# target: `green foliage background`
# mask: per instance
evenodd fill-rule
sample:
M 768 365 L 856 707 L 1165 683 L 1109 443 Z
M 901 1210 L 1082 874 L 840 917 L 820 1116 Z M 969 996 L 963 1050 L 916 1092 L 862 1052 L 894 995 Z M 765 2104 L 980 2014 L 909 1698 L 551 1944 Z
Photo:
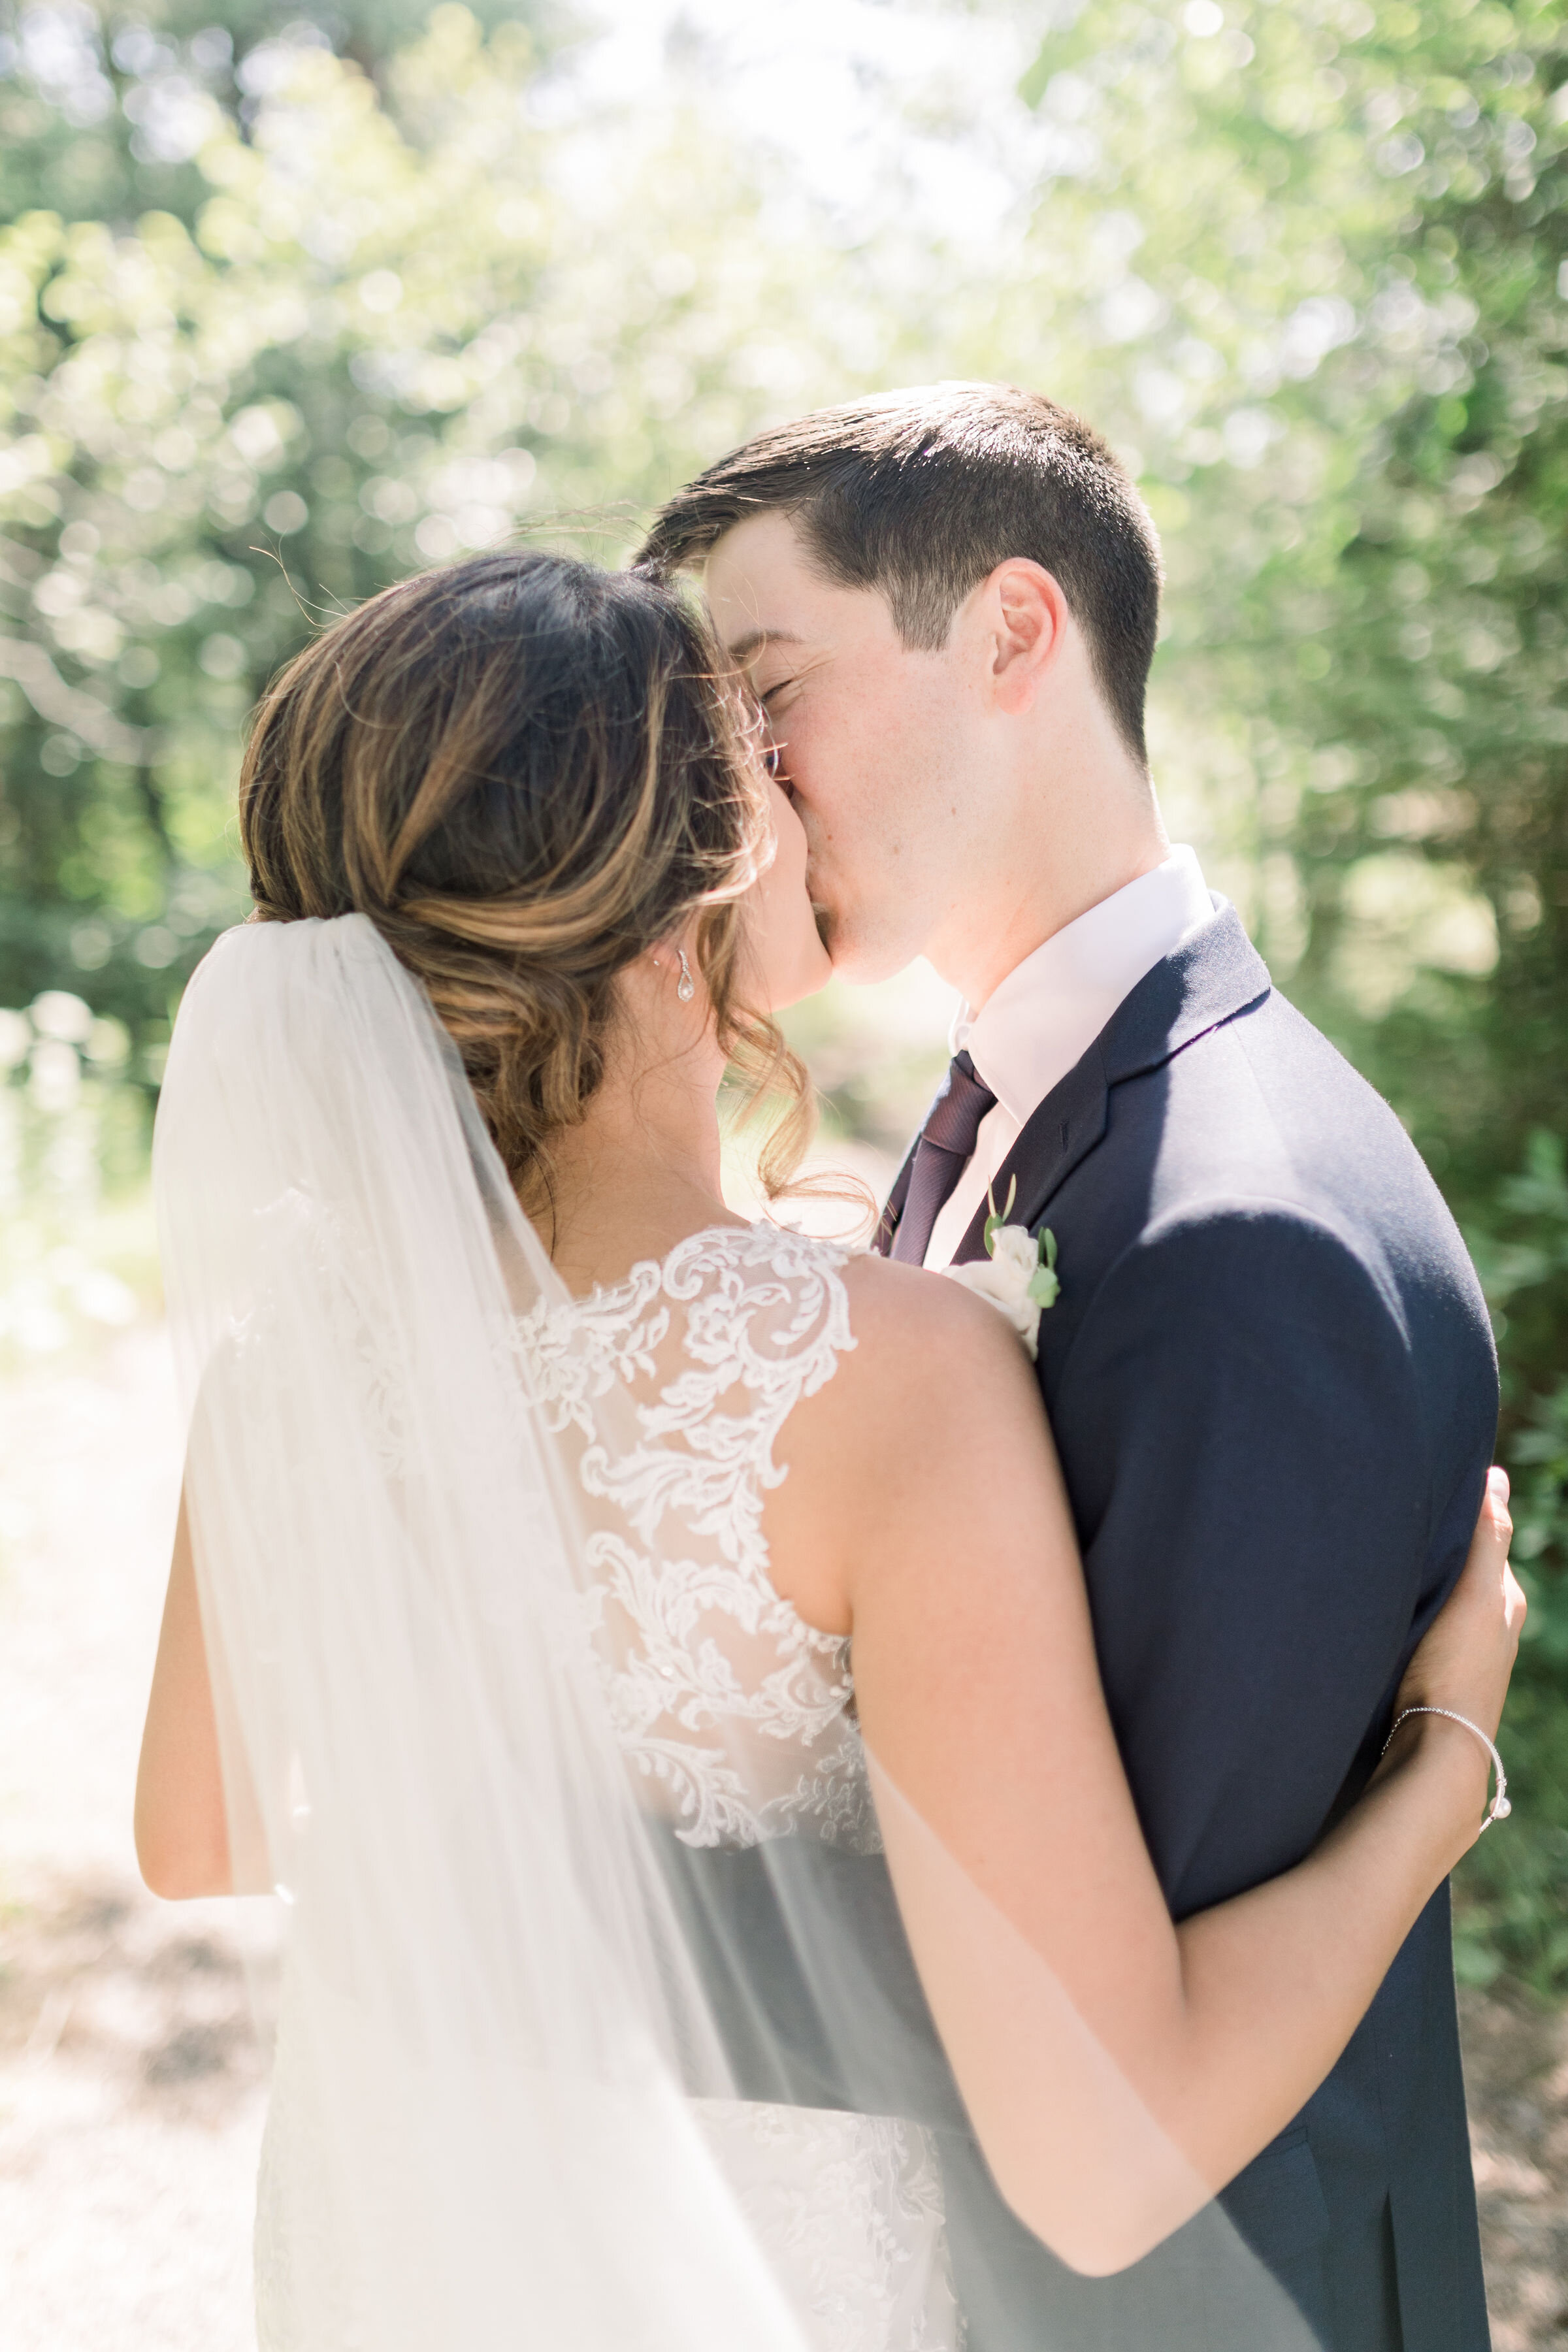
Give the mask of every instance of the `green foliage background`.
M 1471 1237 L 1496 1312 L 1531 1620 L 1507 1730 L 1517 1812 L 1468 1866 L 1459 1929 L 1462 1967 L 1568 1984 L 1568 1190 L 1560 1139 L 1568 1132 L 1568 27 L 1542 0 L 1086 0 L 1081 7 L 910 0 L 910 34 L 956 19 L 1013 64 L 992 93 L 939 74 L 890 89 L 886 201 L 857 223 L 729 118 L 713 56 L 690 38 L 646 106 L 593 98 L 583 26 L 546 9 L 366 0 L 301 10 L 269 0 L 0 5 L 0 1058 L 13 1067 L 0 1160 L 14 1214 L 0 1265 L 13 1343 L 48 1346 L 66 1298 L 109 1320 L 126 1307 L 71 1239 L 102 1176 L 135 1171 L 179 985 L 215 933 L 245 908 L 229 804 L 247 707 L 314 621 L 408 570 L 519 530 L 571 533 L 613 560 L 647 502 L 760 422 L 861 387 L 965 373 L 1026 380 L 1089 412 L 1132 463 L 1166 541 L 1170 584 L 1153 709 L 1157 772 L 1173 822 L 1245 912 L 1278 977 L 1399 1108 Z M 910 1105 L 910 1052 L 847 1053 L 832 1008 L 806 1026 L 841 1129 L 891 1141 Z M 1010 177 L 1003 229 L 979 238 L 901 202 L 898 174 L 939 152 Z

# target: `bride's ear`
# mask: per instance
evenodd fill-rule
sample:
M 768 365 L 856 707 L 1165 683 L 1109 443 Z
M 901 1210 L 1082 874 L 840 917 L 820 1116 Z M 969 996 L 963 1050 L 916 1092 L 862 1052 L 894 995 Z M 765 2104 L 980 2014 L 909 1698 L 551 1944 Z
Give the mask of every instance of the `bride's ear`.
M 679 1026 L 681 1034 L 692 1028 L 695 1020 L 707 1020 L 709 1010 L 706 984 L 695 952 L 696 925 L 686 929 L 645 950 L 618 972 L 616 986 L 623 1004 L 640 1028 L 668 1032 Z

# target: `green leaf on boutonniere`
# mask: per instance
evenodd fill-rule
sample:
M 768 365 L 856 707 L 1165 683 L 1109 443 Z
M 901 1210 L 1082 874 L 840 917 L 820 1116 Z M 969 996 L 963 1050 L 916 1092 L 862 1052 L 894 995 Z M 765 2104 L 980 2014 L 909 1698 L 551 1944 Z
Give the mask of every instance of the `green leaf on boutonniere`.
M 1044 1310 L 1054 1305 L 1060 1293 L 1060 1281 L 1056 1272 L 1057 1248 L 1054 1234 L 1050 1229 L 1041 1229 L 1037 1238 L 1041 1262 L 1028 1286 L 1027 1297 Z
M 994 1236 L 997 1230 L 1006 1223 L 1016 1196 L 1016 1173 L 1011 1178 L 1006 1203 L 999 1213 L 996 1209 L 993 1186 L 988 1185 L 987 1195 L 989 1213 L 984 1228 L 984 1244 L 988 1255 L 994 1255 Z

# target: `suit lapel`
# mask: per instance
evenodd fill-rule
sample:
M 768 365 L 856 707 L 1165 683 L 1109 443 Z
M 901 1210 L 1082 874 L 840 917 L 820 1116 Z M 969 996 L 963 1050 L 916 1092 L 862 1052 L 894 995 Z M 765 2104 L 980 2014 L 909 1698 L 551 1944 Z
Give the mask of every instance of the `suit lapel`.
M 1108 1085 L 1098 1041 L 1030 1117 L 999 1171 L 991 1190 L 999 1210 L 1004 1206 L 1015 1179 L 1018 1191 L 1006 1222 L 1033 1227 L 1054 1192 L 1103 1136 L 1107 1120 Z M 981 1205 L 955 1254 L 953 1263 L 966 1263 L 984 1255 L 984 1231 L 990 1207 Z
M 1122 1002 L 1098 1039 L 1029 1118 L 991 1188 L 1000 1208 L 1016 1177 L 1018 1190 L 1008 1222 L 1035 1227 L 1058 1190 L 1106 1133 L 1110 1087 L 1153 1068 L 1270 992 L 1269 975 L 1230 904 L 1217 899 L 1215 919 L 1184 947 L 1154 966 Z M 987 1208 L 978 1210 L 954 1256 L 954 1263 L 971 1262 L 984 1255 L 984 1232 Z M 900 1180 L 908 1190 L 908 1164 Z

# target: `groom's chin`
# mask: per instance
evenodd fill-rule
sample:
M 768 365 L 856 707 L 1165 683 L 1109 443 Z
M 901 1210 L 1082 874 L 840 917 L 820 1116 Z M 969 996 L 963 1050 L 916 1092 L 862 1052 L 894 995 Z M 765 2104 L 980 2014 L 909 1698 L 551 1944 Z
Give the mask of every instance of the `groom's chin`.
M 888 943 L 879 949 L 875 938 L 868 940 L 841 916 L 817 907 L 816 912 L 818 932 L 832 966 L 833 977 L 853 986 L 871 986 L 893 977 L 910 963 L 918 950 L 905 948 L 900 957 Z
M 832 976 L 852 985 L 871 985 L 891 977 L 911 960 L 914 950 L 906 950 L 900 962 L 892 959 L 884 945 L 879 950 L 874 929 L 871 937 L 843 910 L 814 899 L 813 914 L 817 932 L 832 967 Z

